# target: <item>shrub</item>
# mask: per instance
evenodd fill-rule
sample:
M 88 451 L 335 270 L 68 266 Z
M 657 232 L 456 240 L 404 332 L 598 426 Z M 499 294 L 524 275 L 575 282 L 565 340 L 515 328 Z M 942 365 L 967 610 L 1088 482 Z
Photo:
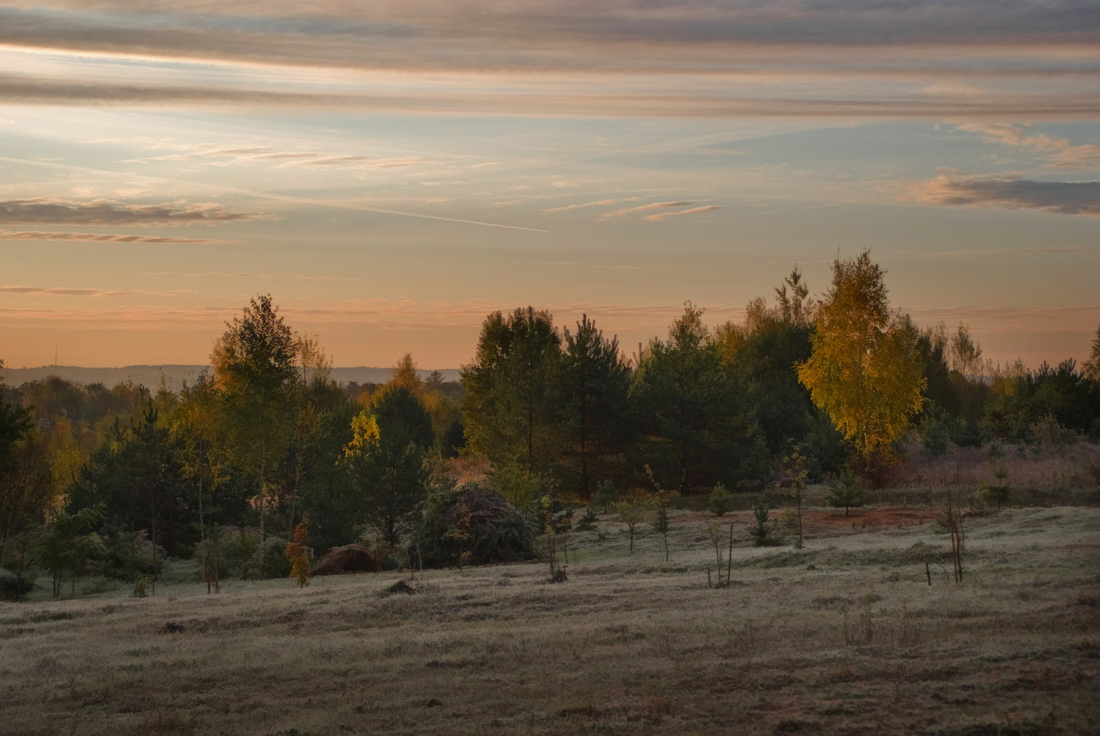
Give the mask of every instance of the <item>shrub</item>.
M 580 519 L 576 527 L 576 531 L 590 531 L 597 528 L 597 515 L 594 506 L 591 505 L 586 508 L 585 512 Z
M 293 541 L 287 543 L 285 551 L 286 556 L 291 565 L 290 576 L 296 579 L 300 588 L 309 584 L 309 551 L 306 545 L 309 536 L 307 531 L 308 517 L 308 512 L 303 514 L 302 520 L 295 528 Z
M 6 600 L 19 601 L 24 599 L 36 586 L 33 578 L 22 574 L 0 577 L 0 600 Z
M 733 510 L 733 495 L 720 483 L 715 486 L 708 499 L 708 511 L 718 517 L 720 517 Z
M 168 555 L 162 547 L 155 550 L 145 530 L 129 531 L 116 526 L 108 525 L 103 528 L 102 538 L 105 548 L 105 554 L 102 565 L 102 572 L 105 576 L 131 583 L 144 576 L 156 576 L 160 571 L 156 568 L 155 561 L 163 561 Z
M 466 564 L 486 564 L 535 559 L 535 536 L 526 519 L 500 496 L 472 482 L 457 489 L 437 492 L 426 502 L 423 515 L 415 532 L 409 554 L 410 559 L 419 559 L 426 567 L 441 567 Z

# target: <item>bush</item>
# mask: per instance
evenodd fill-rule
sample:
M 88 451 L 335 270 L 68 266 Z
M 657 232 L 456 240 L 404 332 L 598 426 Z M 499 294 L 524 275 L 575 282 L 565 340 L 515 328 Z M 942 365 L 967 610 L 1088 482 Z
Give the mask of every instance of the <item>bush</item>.
M 262 563 L 262 578 L 290 578 L 292 564 L 286 555 L 287 539 L 276 536 L 267 536 L 264 542 L 264 551 Z M 259 568 L 260 561 L 258 553 L 254 560 L 254 569 Z
M 535 536 L 526 519 L 500 496 L 476 484 L 467 484 L 458 489 L 441 491 L 430 498 L 425 505 L 423 517 L 414 533 L 413 542 L 408 551 L 410 560 L 418 560 L 426 567 L 440 567 L 470 564 L 476 565 L 536 559 Z
M 733 510 L 733 496 L 720 482 L 714 488 L 708 499 L 708 511 L 716 516 L 720 517 Z
M 102 574 L 126 582 L 133 582 L 144 576 L 154 576 L 158 574 L 154 561 L 159 561 L 162 565 L 167 556 L 166 550 L 158 545 L 155 556 L 153 545 L 145 530 L 128 531 L 119 527 L 106 525 L 101 535 L 105 548 L 105 554 L 102 565 Z
M 22 574 L 0 577 L 0 600 L 4 600 L 19 601 L 24 599 L 36 586 L 33 578 Z
M 597 528 L 597 516 L 593 505 L 587 507 L 585 512 L 580 519 L 576 527 L 576 531 L 590 531 Z

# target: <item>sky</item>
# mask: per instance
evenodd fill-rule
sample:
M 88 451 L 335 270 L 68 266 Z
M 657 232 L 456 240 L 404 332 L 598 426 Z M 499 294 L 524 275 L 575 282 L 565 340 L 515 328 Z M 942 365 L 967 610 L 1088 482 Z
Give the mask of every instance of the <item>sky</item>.
M 338 366 L 391 365 L 409 351 L 422 368 L 454 368 L 471 361 L 485 314 L 527 305 L 551 310 L 559 327 L 570 327 L 586 313 L 630 355 L 640 342 L 664 335 L 687 299 L 704 308 L 709 325 L 741 319 L 749 299 L 767 297 L 797 263 L 815 296 L 827 290 L 832 260 L 867 250 L 886 270 L 891 303 L 922 325 L 965 323 L 994 361 L 1086 359 L 1100 317 L 1100 2 L 861 0 L 476 0 L 338 0 L 311 4 L 281 0 L 0 0 L 0 357 L 8 367 L 206 363 L 213 343 L 254 294 L 270 293 L 291 327 L 317 337 Z

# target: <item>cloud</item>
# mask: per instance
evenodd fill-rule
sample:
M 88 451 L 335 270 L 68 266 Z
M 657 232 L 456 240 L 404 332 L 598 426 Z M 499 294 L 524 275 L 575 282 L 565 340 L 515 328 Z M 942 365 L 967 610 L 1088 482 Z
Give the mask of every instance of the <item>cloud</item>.
M 42 296 L 110 297 L 138 295 L 172 296 L 185 293 L 195 293 L 189 290 L 155 291 L 80 288 L 62 287 L 37 287 L 18 285 L 1 285 L 0 294 L 10 294 Z
M 643 218 L 649 221 L 659 222 L 668 217 L 699 214 L 724 209 L 724 207 L 719 205 L 707 205 L 685 210 L 650 215 Z
M 361 281 L 360 277 L 343 277 L 296 274 L 276 274 L 257 272 L 197 272 L 183 274 L 190 277 L 248 278 L 261 279 L 285 279 L 307 281 Z
M 1086 168 L 1100 164 L 1100 145 L 1091 144 L 1073 145 L 1066 138 L 1056 138 L 1043 134 L 1027 135 L 1022 127 L 1005 124 L 985 123 L 969 123 L 956 126 L 960 130 L 981 134 L 986 142 L 1025 149 L 1047 160 L 1047 166 L 1051 168 Z
M 935 178 L 910 184 L 899 199 L 935 204 L 989 208 L 1032 209 L 1068 215 L 1100 216 L 1100 181 L 1084 182 L 1048 182 L 1014 178 L 981 177 L 945 171 Z
M 1031 255 L 1038 254 L 1047 255 L 1088 253 L 1093 254 L 1100 254 L 1100 247 L 1078 246 L 1060 247 L 1002 248 L 937 251 L 928 253 L 905 252 L 883 257 L 883 261 L 904 260 L 915 260 L 966 257 L 974 257 L 1016 255 Z
M 0 229 L 0 240 L 11 241 L 49 241 L 94 242 L 133 244 L 176 244 L 219 245 L 233 242 L 224 240 L 178 237 L 156 236 L 146 236 L 117 234 L 66 232 L 30 231 L 15 231 Z
M 585 208 L 599 206 L 611 206 L 623 202 L 627 202 L 638 201 L 639 197 L 632 197 L 621 199 L 606 199 L 583 203 L 578 203 L 546 209 L 542 211 L 542 215 L 553 214 Z M 510 203 L 497 203 L 501 205 Z
M 132 163 L 145 163 L 151 161 L 183 161 L 197 159 L 216 159 L 216 165 L 226 165 L 256 163 L 274 163 L 276 168 L 301 167 L 336 168 L 343 167 L 362 169 L 396 169 L 439 163 L 440 159 L 417 157 L 380 157 L 304 151 L 286 151 L 266 146 L 225 146 L 209 144 L 197 144 L 189 151 L 124 161 Z
M 922 89 L 922 93 L 935 97 L 977 97 L 983 93 L 983 89 L 977 86 L 949 80 L 944 80 L 928 85 Z
M 607 219 L 655 209 L 685 207 L 689 207 L 695 203 L 688 201 L 667 201 L 651 203 L 635 207 L 623 208 L 602 214 L 600 219 Z
M 1070 0 L 1006 0 L 1007 5 L 936 0 L 787 0 L 736 2 L 705 0 L 605 0 L 601 2 L 487 0 L 472 5 L 445 0 L 320 3 L 309 7 L 288 2 L 169 0 L 8 0 L 0 10 L 1 99 L 7 103 L 324 108 L 331 107 L 447 113 L 645 115 L 715 117 L 770 115 L 914 116 L 1094 116 L 1100 108 L 1094 75 L 1100 51 L 1100 28 L 1095 7 Z
M 190 204 L 183 202 L 165 205 L 133 205 L 102 199 L 85 202 L 77 202 L 43 198 L 0 200 L 0 223 L 38 223 L 84 225 L 126 225 L 142 227 L 151 226 L 177 226 L 231 222 L 246 222 L 263 219 L 272 219 L 270 215 L 233 213 L 219 204 L 210 202 Z
M 121 290 L 83 289 L 64 287 L 34 287 L 15 285 L 2 285 L 0 289 L 0 293 L 27 295 L 49 295 L 72 296 L 119 296 L 128 294 L 129 292 Z

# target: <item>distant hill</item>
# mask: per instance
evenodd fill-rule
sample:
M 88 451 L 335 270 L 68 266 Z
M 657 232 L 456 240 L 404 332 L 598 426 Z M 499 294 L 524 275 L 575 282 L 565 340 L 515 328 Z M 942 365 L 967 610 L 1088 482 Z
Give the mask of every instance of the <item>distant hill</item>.
M 184 381 L 191 382 L 204 369 L 209 370 L 209 366 L 197 365 L 136 365 L 117 368 L 91 368 L 71 366 L 46 366 L 35 368 L 3 368 L 0 375 L 9 386 L 17 386 L 53 375 L 80 384 L 102 383 L 109 388 L 128 381 L 154 389 L 159 387 L 163 378 L 171 390 L 178 390 Z M 332 370 L 333 379 L 341 383 L 383 383 L 390 378 L 391 368 L 361 367 L 339 367 Z M 460 376 L 460 369 L 440 369 L 445 381 L 457 381 Z M 419 375 L 425 379 L 431 371 L 419 370 Z

